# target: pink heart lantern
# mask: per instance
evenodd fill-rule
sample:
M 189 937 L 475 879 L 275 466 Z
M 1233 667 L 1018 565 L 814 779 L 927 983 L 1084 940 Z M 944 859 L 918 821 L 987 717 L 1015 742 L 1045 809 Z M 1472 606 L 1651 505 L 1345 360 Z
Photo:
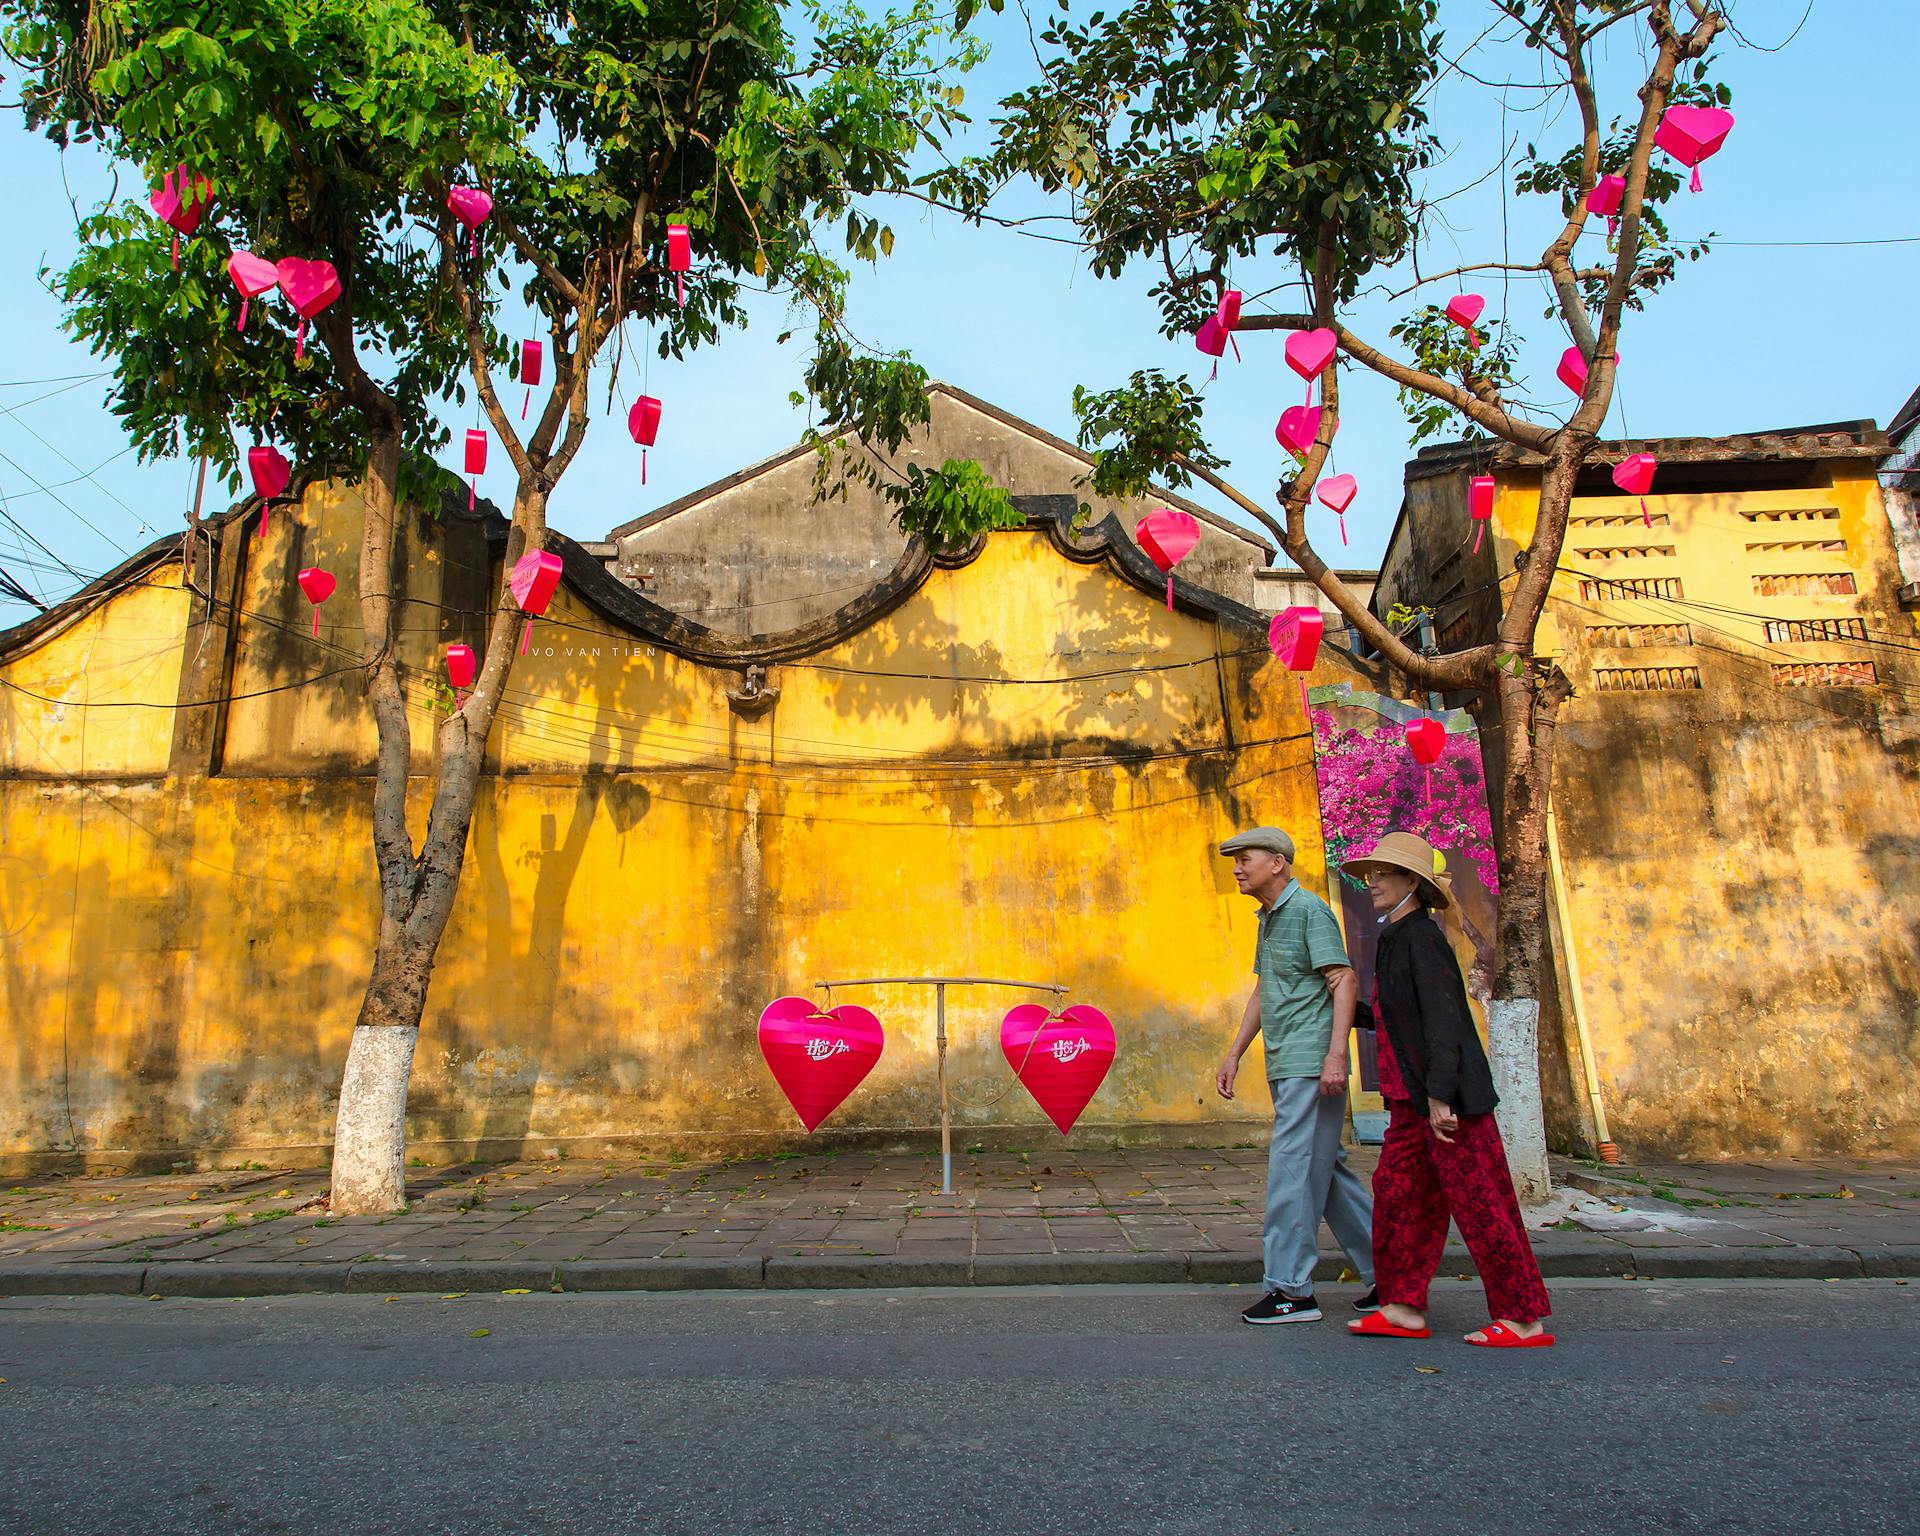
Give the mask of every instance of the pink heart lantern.
M 1240 291 L 1228 289 L 1223 291 L 1216 309 L 1216 322 L 1224 332 L 1231 334 L 1238 324 L 1242 310 L 1243 297 Z
M 488 438 L 484 429 L 469 429 L 465 435 L 464 458 L 464 472 L 475 478 L 470 483 L 470 512 L 475 508 L 477 494 L 477 476 L 485 471 L 488 451 Z
M 1144 516 L 1136 525 L 1136 539 L 1158 569 L 1167 574 L 1167 606 L 1171 612 L 1173 587 L 1172 571 L 1194 548 L 1200 536 L 1198 523 L 1190 514 L 1163 508 Z
M 476 675 L 477 666 L 475 654 L 471 648 L 463 644 L 448 645 L 445 654 L 445 663 L 450 683 L 456 691 L 457 701 L 459 692 L 471 686 Z
M 1440 722 L 1431 718 L 1421 718 L 1408 723 L 1405 729 L 1406 741 L 1417 763 L 1430 767 L 1444 752 L 1447 732 Z
M 176 171 L 167 173 L 160 188 L 150 194 L 149 202 L 156 216 L 173 231 L 171 258 L 173 268 L 177 270 L 180 238 L 193 235 L 211 204 L 211 183 L 206 177 L 189 177 L 182 164 Z
M 1312 721 L 1305 676 L 1313 668 L 1324 632 L 1324 617 L 1316 607 L 1298 605 L 1290 607 L 1275 615 L 1269 627 L 1269 646 L 1289 670 L 1301 673 L 1300 684 L 1303 713 Z
M 640 396 L 629 411 L 628 424 L 632 439 L 642 446 L 642 484 L 646 484 L 647 468 L 647 448 L 655 443 L 662 413 L 662 402 L 654 396 Z
M 1351 474 L 1340 474 L 1321 481 L 1316 487 L 1315 494 L 1324 505 L 1335 512 L 1338 519 L 1343 546 L 1349 542 L 1344 524 L 1344 512 L 1357 495 L 1357 482 Z
M 1444 315 L 1447 320 L 1463 328 L 1468 333 L 1470 350 L 1477 350 L 1480 340 L 1474 327 L 1485 307 L 1485 299 L 1480 294 L 1463 294 L 1454 295 L 1445 306 Z
M 1275 430 L 1276 440 L 1298 458 L 1305 459 L 1316 440 L 1320 429 L 1322 412 L 1319 408 L 1307 406 L 1288 407 L 1282 414 Z
M 297 583 L 314 608 L 313 621 L 313 635 L 317 640 L 318 628 L 318 609 L 334 592 L 336 585 L 335 577 L 324 569 L 310 567 L 301 570 L 297 576 Z
M 822 1013 L 807 998 L 783 997 L 768 1005 L 759 1018 L 758 1035 L 761 1050 L 773 1077 L 811 1134 L 869 1074 L 884 1050 L 884 1031 L 870 1010 L 847 1004 Z
M 1625 189 L 1625 179 L 1617 175 L 1602 175 L 1585 198 L 1585 206 L 1588 212 L 1606 217 L 1609 237 L 1616 233 L 1618 221 L 1617 215 L 1623 201 Z
M 1654 139 L 1655 145 L 1683 164 L 1692 168 L 1690 191 L 1698 193 L 1702 186 L 1698 165 L 1719 151 L 1734 125 L 1733 113 L 1720 108 L 1678 105 L 1667 108 L 1656 128 Z
M 1469 513 L 1475 525 L 1475 538 L 1471 553 L 1477 554 L 1485 528 L 1493 515 L 1496 487 L 1494 478 L 1490 476 L 1476 476 L 1471 479 L 1469 485 Z
M 537 340 L 527 340 L 522 343 L 520 361 L 520 380 L 526 387 L 526 394 L 523 403 L 522 420 L 526 418 L 531 395 L 531 388 L 539 383 L 542 375 L 543 351 L 542 343 Z
M 1640 497 L 1644 526 L 1651 527 L 1651 517 L 1644 498 L 1651 486 L 1657 467 L 1657 460 L 1652 454 L 1640 453 L 1625 457 L 1612 470 L 1613 483 L 1623 492 Z
M 1285 346 L 1287 364 L 1307 381 L 1307 404 L 1312 404 L 1312 380 L 1322 373 L 1334 358 L 1338 345 L 1337 335 L 1330 328 L 1290 333 Z
M 279 285 L 301 318 L 296 337 L 296 358 L 302 357 L 308 321 L 338 299 L 343 291 L 334 264 L 324 260 L 307 260 L 291 257 L 282 259 L 276 266 Z
M 292 466 L 276 448 L 269 445 L 256 445 L 248 450 L 248 465 L 253 487 L 262 504 L 259 533 L 264 536 L 268 521 L 268 503 L 282 495 L 290 482 Z
M 1558 379 L 1577 395 L 1584 395 L 1589 377 L 1589 364 L 1577 347 L 1569 347 L 1563 354 L 1556 371 Z M 1613 360 L 1617 368 L 1620 359 L 1620 354 L 1614 353 Z
M 494 201 L 486 191 L 474 187 L 456 186 L 449 190 L 447 205 L 456 218 L 470 234 L 470 253 L 477 257 L 477 232 L 479 227 L 490 215 Z
M 1223 356 L 1230 338 L 1228 333 L 1220 324 L 1217 317 L 1210 316 L 1204 320 L 1195 335 L 1196 349 L 1216 360 Z M 1217 360 L 1209 373 L 1209 379 L 1217 377 Z
M 244 331 L 251 298 L 271 291 L 279 285 L 279 273 L 274 264 L 248 251 L 242 250 L 234 253 L 230 258 L 227 267 L 230 277 L 243 299 L 242 307 L 236 327 L 236 331 Z
M 1018 1004 L 1004 1015 L 1001 1031 L 1001 1048 L 1016 1076 L 1063 1135 L 1068 1134 L 1109 1072 L 1117 1042 L 1111 1022 L 1100 1010 L 1085 1004 L 1070 1005 L 1053 1016 L 1042 1004 Z
M 691 265 L 691 244 L 690 229 L 684 225 L 675 224 L 667 226 L 669 269 L 675 274 L 678 304 L 683 308 L 685 303 L 683 274 L 689 270 Z
M 509 585 L 516 602 L 530 619 L 523 633 L 520 651 L 525 654 L 532 627 L 532 618 L 544 614 L 557 588 L 562 569 L 560 557 L 546 551 L 527 553 L 517 562 L 510 573 Z

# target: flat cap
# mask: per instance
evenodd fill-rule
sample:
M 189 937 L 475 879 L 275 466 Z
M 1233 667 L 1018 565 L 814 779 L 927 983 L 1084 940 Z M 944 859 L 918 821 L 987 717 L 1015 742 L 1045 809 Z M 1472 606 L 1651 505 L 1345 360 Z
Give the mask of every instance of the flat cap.
M 1277 827 L 1256 827 L 1236 834 L 1221 843 L 1218 852 L 1224 856 L 1231 856 L 1239 851 L 1257 849 L 1272 852 L 1292 862 L 1295 856 L 1294 844 L 1288 833 Z

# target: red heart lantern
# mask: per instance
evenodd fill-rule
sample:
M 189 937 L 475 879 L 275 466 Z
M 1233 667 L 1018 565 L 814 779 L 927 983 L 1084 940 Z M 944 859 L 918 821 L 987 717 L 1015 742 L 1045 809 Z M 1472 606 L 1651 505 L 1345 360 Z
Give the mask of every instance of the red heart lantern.
M 1602 175 L 1585 198 L 1585 206 L 1588 212 L 1606 217 L 1609 237 L 1617 231 L 1618 213 L 1623 201 L 1626 183 L 1623 177 L 1616 175 Z
M 261 501 L 261 518 L 258 532 L 262 535 L 266 532 L 268 520 L 268 503 L 282 495 L 290 482 L 292 466 L 275 447 L 268 445 L 256 445 L 248 450 L 248 467 L 255 492 Z
M 149 201 L 155 215 L 173 231 L 171 258 L 173 268 L 177 270 L 180 239 L 193 234 L 211 205 L 211 182 L 205 177 L 188 177 L 183 164 L 163 178 L 162 187 L 150 194 Z
M 470 483 L 470 512 L 475 508 L 477 493 L 477 476 L 485 471 L 488 451 L 488 437 L 483 429 L 469 429 L 465 436 L 464 459 L 464 472 L 475 478 Z
M 758 1033 L 760 1047 L 773 1077 L 810 1133 L 865 1079 L 882 1054 L 885 1035 L 877 1019 L 868 1009 L 846 1004 L 822 1013 L 807 998 L 783 997 L 768 1005 L 759 1018 Z
M 1589 364 L 1577 347 L 1569 347 L 1563 354 L 1556 371 L 1558 379 L 1577 395 L 1584 395 L 1589 377 Z M 1621 356 L 1616 352 L 1612 358 L 1617 368 Z
M 455 186 L 449 191 L 447 205 L 458 221 L 470 234 L 470 253 L 477 258 L 477 230 L 490 215 L 494 201 L 486 191 L 475 187 Z
M 1651 486 L 1657 467 L 1657 460 L 1652 454 L 1640 453 L 1625 457 L 1611 471 L 1614 484 L 1625 493 L 1640 497 L 1644 525 L 1651 528 L 1651 519 L 1644 498 Z
M 242 307 L 236 327 L 237 332 L 245 329 L 251 298 L 271 291 L 279 285 L 279 272 L 274 264 L 248 251 L 237 251 L 230 257 L 227 267 L 230 277 L 243 299 Z
M 530 617 L 523 634 L 519 652 L 525 654 L 532 627 L 531 619 L 545 613 L 557 588 L 562 569 L 560 557 L 546 551 L 527 553 L 515 564 L 509 578 L 510 589 L 520 609 Z
M 445 654 L 445 664 L 450 683 L 456 691 L 456 702 L 461 691 L 471 686 L 476 675 L 477 666 L 475 654 L 471 648 L 463 644 L 448 645 Z
M 1343 546 L 1348 544 L 1347 532 L 1344 525 L 1344 512 L 1357 495 L 1357 482 L 1351 474 L 1340 474 L 1321 481 L 1316 487 L 1315 494 L 1324 505 L 1335 511 L 1338 519 Z
M 1338 348 L 1337 336 L 1331 329 L 1320 328 L 1312 330 L 1295 332 L 1289 335 L 1285 347 L 1287 365 L 1307 381 L 1306 404 L 1312 404 L 1312 380 L 1321 374 L 1333 360 Z
M 675 224 L 667 226 L 669 268 L 676 276 L 676 287 L 679 306 L 684 307 L 684 279 L 682 275 L 691 268 L 691 240 L 689 226 Z
M 1216 360 L 1223 356 L 1230 338 L 1226 330 L 1219 323 L 1217 317 L 1210 316 L 1203 321 L 1195 336 L 1196 349 Z M 1209 374 L 1210 379 L 1217 377 L 1217 360 Z
M 1274 616 L 1269 629 L 1269 647 L 1289 670 L 1302 674 L 1299 680 L 1303 711 L 1311 723 L 1311 713 L 1305 676 L 1313 668 L 1324 632 L 1324 617 L 1316 607 L 1295 605 Z
M 1194 548 L 1200 537 L 1199 524 L 1190 514 L 1163 508 L 1144 516 L 1136 525 L 1136 539 L 1158 569 L 1167 574 L 1167 607 L 1171 612 L 1173 587 L 1172 571 Z
M 1425 794 L 1430 797 L 1431 789 L 1431 766 L 1445 751 L 1446 731 L 1439 721 L 1429 718 L 1422 718 L 1411 722 L 1405 728 L 1405 735 L 1408 746 L 1417 763 L 1427 770 Z
M 1053 1016 L 1042 1004 L 1017 1004 L 1002 1018 L 1001 1047 L 1016 1076 L 1063 1135 L 1069 1133 L 1109 1071 L 1117 1042 L 1111 1022 L 1100 1010 L 1085 1004 L 1070 1005 Z
M 1475 476 L 1469 482 L 1469 513 L 1475 524 L 1475 536 L 1472 553 L 1477 554 L 1484 531 L 1493 514 L 1495 495 L 1495 479 L 1490 476 Z
M 276 266 L 279 285 L 301 318 L 296 337 L 296 358 L 303 356 L 304 340 L 309 320 L 342 296 L 342 287 L 334 264 L 324 260 L 306 260 L 291 257 L 282 259 Z
M 297 576 L 297 583 L 314 608 L 313 619 L 313 635 L 317 640 L 318 628 L 318 609 L 334 592 L 336 585 L 335 578 L 324 569 L 310 567 L 301 570 Z
M 1318 437 L 1323 412 L 1320 408 L 1308 406 L 1289 407 L 1282 413 L 1275 430 L 1276 440 L 1298 458 L 1304 460 Z
M 1718 152 L 1734 125 L 1733 113 L 1720 108 L 1679 105 L 1667 108 L 1656 128 L 1654 139 L 1655 145 L 1692 170 L 1690 190 L 1696 193 L 1703 188 L 1698 168 L 1701 162 Z
M 1216 322 L 1222 330 L 1230 336 L 1237 326 L 1242 312 L 1243 297 L 1240 291 L 1228 289 L 1223 291 L 1216 309 Z
M 520 380 L 526 387 L 526 394 L 523 403 L 522 420 L 526 418 L 531 395 L 531 388 L 539 383 L 542 375 L 543 349 L 542 343 L 537 340 L 527 340 L 522 343 L 520 361 Z
M 1445 318 L 1466 330 L 1469 340 L 1470 350 L 1477 350 L 1480 340 L 1474 327 L 1485 306 L 1485 298 L 1478 294 L 1459 294 L 1450 299 L 1444 309 Z
M 634 441 L 642 446 L 642 484 L 646 484 L 647 468 L 647 448 L 655 443 L 662 413 L 662 402 L 655 397 L 643 396 L 638 398 L 629 413 L 628 422 L 630 433 Z

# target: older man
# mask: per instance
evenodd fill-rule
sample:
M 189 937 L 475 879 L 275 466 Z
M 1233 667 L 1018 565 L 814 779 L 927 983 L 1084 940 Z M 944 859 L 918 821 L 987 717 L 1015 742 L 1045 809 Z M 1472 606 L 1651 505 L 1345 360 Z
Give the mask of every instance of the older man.
M 1323 1217 L 1367 1289 L 1355 1309 L 1377 1311 L 1371 1238 L 1372 1200 L 1347 1164 L 1342 1142 L 1349 1039 L 1358 989 L 1332 909 L 1293 879 L 1294 844 L 1284 830 L 1262 826 L 1227 839 L 1218 850 L 1233 859 L 1237 888 L 1260 903 L 1255 960 L 1256 983 L 1229 1053 L 1216 1074 L 1219 1096 L 1231 1100 L 1241 1057 L 1257 1033 L 1262 1035 L 1273 1111 L 1264 1230 L 1264 1296 L 1241 1313 L 1248 1324 L 1277 1324 L 1320 1320 L 1312 1285 L 1319 1226 Z

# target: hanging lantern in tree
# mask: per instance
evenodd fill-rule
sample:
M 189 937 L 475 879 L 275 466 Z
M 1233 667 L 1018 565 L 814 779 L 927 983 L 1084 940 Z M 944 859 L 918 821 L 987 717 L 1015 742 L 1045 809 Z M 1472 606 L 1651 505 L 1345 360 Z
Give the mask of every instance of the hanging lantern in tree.
M 267 530 L 269 504 L 284 493 L 290 482 L 292 467 L 278 449 L 270 445 L 255 445 L 248 450 L 248 467 L 254 489 L 261 502 L 261 515 L 258 533 L 263 536 Z
M 1225 289 L 1222 293 L 1217 305 L 1215 318 L 1218 325 L 1230 338 L 1237 327 L 1242 313 L 1243 295 L 1239 290 Z M 1236 345 L 1236 359 L 1240 358 Z
M 1651 527 L 1651 517 L 1644 498 L 1651 486 L 1657 467 L 1657 460 L 1652 454 L 1638 453 L 1622 459 L 1613 469 L 1612 478 L 1615 485 L 1625 493 L 1639 497 L 1644 526 Z
M 205 177 L 189 177 L 182 163 L 175 172 L 166 173 L 160 188 L 150 193 L 149 202 L 156 217 L 173 231 L 171 258 L 173 269 L 178 270 L 178 255 L 181 236 L 191 237 L 211 205 L 211 182 Z
M 310 567 L 301 570 L 297 576 L 298 585 L 313 606 L 313 637 L 317 639 L 318 631 L 318 608 L 334 593 L 336 582 L 332 574 L 322 568 Z
M 463 690 L 471 686 L 476 675 L 477 665 L 475 653 L 469 646 L 462 644 L 452 644 L 447 647 L 445 654 L 445 664 L 450 683 L 456 691 L 456 708 L 461 703 L 460 696 Z
M 1445 306 L 1444 315 L 1447 320 L 1461 327 L 1467 332 L 1470 350 L 1477 350 L 1481 340 L 1474 327 L 1484 309 L 1485 299 L 1481 294 L 1463 294 L 1454 295 Z
M 540 341 L 529 339 L 522 342 L 520 358 L 520 381 L 527 387 L 523 401 L 522 420 L 526 418 L 530 401 L 532 388 L 541 381 L 543 357 L 543 346 Z
M 1230 336 L 1221 326 L 1217 318 L 1210 316 L 1203 321 L 1195 336 L 1195 345 L 1198 350 L 1216 360 L 1210 372 L 1209 379 L 1217 377 L 1217 360 L 1224 355 Z
M 1321 481 L 1316 487 L 1315 494 L 1323 504 L 1335 512 L 1338 519 L 1343 546 L 1349 544 L 1344 522 L 1344 512 L 1357 495 L 1357 482 L 1351 474 L 1340 474 Z
M 1323 413 L 1320 408 L 1308 406 L 1289 407 L 1282 413 L 1275 431 L 1276 440 L 1297 458 L 1304 460 L 1317 439 Z
M 1475 536 L 1471 552 L 1477 555 L 1485 529 L 1493 515 L 1495 495 L 1495 479 L 1490 476 L 1475 476 L 1469 482 L 1469 506 L 1470 516 L 1475 525 Z
M 1585 206 L 1588 212 L 1606 217 L 1609 238 L 1617 232 L 1619 210 L 1623 201 L 1626 183 L 1624 177 L 1616 175 L 1602 175 L 1585 197 Z
M 1702 188 L 1698 165 L 1716 153 L 1723 145 L 1734 124 L 1733 114 L 1721 108 L 1677 105 L 1666 109 L 1654 135 L 1655 145 L 1692 170 L 1689 190 L 1697 194 Z
M 630 433 L 634 441 L 642 446 L 642 484 L 646 484 L 647 470 L 647 449 L 655 443 L 662 412 L 662 402 L 654 396 L 639 397 L 629 412 L 628 422 Z
M 475 478 L 470 483 L 470 513 L 475 508 L 477 496 L 477 476 L 485 471 L 488 451 L 488 437 L 483 429 L 469 429 L 465 435 L 464 472 Z
M 1284 345 L 1287 365 L 1306 380 L 1306 404 L 1311 405 L 1313 396 L 1312 383 L 1333 361 L 1338 345 L 1336 333 L 1328 328 L 1292 332 Z
M 279 284 L 279 273 L 274 264 L 248 251 L 237 251 L 230 257 L 227 268 L 231 279 L 242 298 L 242 306 L 236 326 L 236 331 L 245 331 L 251 298 L 273 291 Z
M 684 274 L 691 268 L 691 239 L 689 226 L 680 224 L 667 225 L 669 268 L 675 275 L 678 304 L 683 308 L 685 303 Z
M 1303 712 L 1311 724 L 1311 713 L 1305 675 L 1312 670 L 1324 632 L 1324 617 L 1317 607 L 1296 604 L 1274 616 L 1269 629 L 1269 647 L 1289 670 L 1298 673 Z
M 526 653 L 534 618 L 545 613 L 557 588 L 562 569 L 562 562 L 558 556 L 546 551 L 526 553 L 515 565 L 509 577 L 509 586 L 517 603 L 529 619 L 520 644 L 520 654 Z
M 1445 751 L 1446 731 L 1439 721 L 1424 717 L 1409 723 L 1405 728 L 1405 738 L 1415 761 L 1426 771 L 1423 798 L 1431 799 L 1431 767 Z
M 305 336 L 309 321 L 341 296 L 342 288 L 335 266 L 327 260 L 306 260 L 289 256 L 277 263 L 276 270 L 279 286 L 300 317 L 296 335 L 296 358 L 303 357 Z
M 1188 513 L 1162 508 L 1145 515 L 1136 525 L 1136 539 L 1157 568 L 1167 575 L 1166 601 L 1168 609 L 1172 609 L 1173 581 L 1172 570 L 1193 550 L 1201 535 L 1196 519 Z
M 488 193 L 478 187 L 454 186 L 449 192 L 446 204 L 457 220 L 468 232 L 470 239 L 470 255 L 477 257 L 477 231 L 490 215 L 494 201 Z

